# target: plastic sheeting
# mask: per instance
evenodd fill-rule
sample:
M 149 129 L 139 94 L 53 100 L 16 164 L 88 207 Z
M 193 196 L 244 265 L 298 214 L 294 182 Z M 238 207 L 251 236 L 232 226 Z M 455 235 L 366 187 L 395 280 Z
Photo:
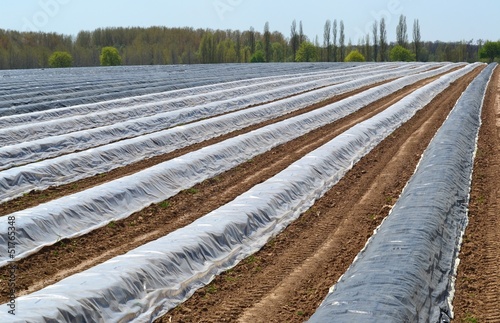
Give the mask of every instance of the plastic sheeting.
M 67 135 L 55 136 L 52 132 L 50 137 L 21 143 L 0 148 L 0 170 L 66 154 L 79 150 L 83 150 L 125 138 L 118 136 L 132 137 L 138 133 L 148 132 L 147 121 L 153 119 L 158 127 L 168 127 L 168 124 L 187 122 L 186 118 L 193 119 L 210 113 L 219 114 L 242 109 L 251 105 L 255 105 L 285 96 L 299 93 L 303 90 L 311 89 L 320 84 L 348 81 L 360 75 L 349 75 L 336 77 L 329 81 L 310 83 L 293 87 L 283 88 L 245 97 L 240 97 L 206 105 L 196 106 L 189 111 L 185 109 L 176 113 L 172 112 L 153 117 L 147 119 L 135 120 L 124 124 L 86 131 L 75 132 Z M 287 104 L 291 112 L 304 104 L 293 105 L 297 102 L 304 102 L 304 98 L 312 98 L 312 104 L 322 97 L 331 97 L 338 92 L 339 87 L 334 87 L 331 92 L 327 92 L 330 88 L 282 101 L 279 105 Z M 366 85 L 366 83 L 349 83 L 341 90 L 355 89 L 360 84 Z M 365 71 L 365 75 L 381 74 L 381 71 Z M 383 80 L 389 76 L 374 78 L 365 81 Z M 162 109 L 160 105 L 151 104 L 151 109 Z M 432 67 L 432 65 L 416 69 L 414 72 Z M 15 130 L 20 138 L 25 131 Z M 169 120 L 165 125 L 160 122 L 165 119 Z M 10 129 L 0 130 L 0 132 L 7 133 Z M 46 126 L 46 132 L 52 127 Z M 183 118 L 183 120 L 175 119 L 176 117 Z M 57 124 L 58 120 L 51 123 Z M 63 124 L 64 128 L 69 126 Z M 142 126 L 137 126 L 138 122 Z
M 150 157 L 169 152 L 179 148 L 239 129 L 260 122 L 271 119 L 324 100 L 337 94 L 361 87 L 367 84 L 394 77 L 392 72 L 391 74 L 367 78 L 327 88 L 295 97 L 227 115 L 141 137 L 123 141 L 89 150 L 15 168 L 0 172 L 0 200 L 5 201 L 21 195 L 34 189 L 40 190 L 52 186 L 64 184 L 97 174 Z M 404 78 L 368 91 L 347 101 L 346 106 L 353 106 L 349 102 L 356 100 L 358 108 L 419 80 L 440 74 L 453 68 L 458 65 L 450 65 L 444 67 Z M 30 142 L 24 145 L 25 149 L 13 156 L 18 162 L 37 154 L 37 149 L 42 151 L 45 158 L 53 154 L 61 153 L 61 151 L 46 151 L 47 147 L 58 146 L 48 142 L 29 150 Z M 422 67 L 413 72 L 428 68 Z M 339 109 L 343 113 L 348 110 Z
M 89 104 L 83 104 L 69 107 L 9 116 L 0 118 L 0 127 L 3 128 L 26 124 L 32 122 L 37 122 L 46 121 L 80 115 L 120 108 L 136 106 L 162 100 L 173 99 L 195 95 L 205 94 L 214 91 L 218 91 L 232 89 L 243 86 L 253 86 L 260 83 L 268 83 L 274 80 L 284 80 L 284 77 L 272 77 L 270 78 L 262 78 L 240 81 L 228 82 L 220 84 L 192 87 L 185 89 L 170 91 L 130 97 Z M 319 78 L 321 74 L 316 77 Z
M 151 132 L 167 128 L 170 124 L 190 122 L 199 118 L 208 117 L 252 105 L 284 98 L 302 92 L 309 91 L 337 83 L 349 81 L 365 76 L 380 74 L 379 69 L 374 70 L 358 71 L 335 76 L 296 77 L 288 80 L 284 79 L 273 81 L 228 88 L 228 85 L 221 85 L 221 89 L 198 95 L 195 88 L 191 90 L 191 95 L 178 98 L 165 100 L 156 95 L 148 98 L 155 101 L 148 103 L 139 102 L 131 106 L 115 108 L 116 102 L 99 104 L 100 111 L 84 115 L 61 117 L 53 120 L 33 122 L 16 126 L 12 125 L 7 128 L 0 129 L 0 145 L 4 146 L 31 141 L 49 136 L 56 136 L 90 129 L 94 132 L 100 127 L 124 123 L 120 126 L 132 129 L 137 127 L 137 124 L 150 124 Z M 20 117 L 14 118 L 4 118 L 6 123 Z M 186 115 L 191 117 L 187 120 L 182 120 Z M 81 110 L 83 107 L 77 107 L 73 110 Z M 172 111 L 183 111 L 176 114 Z M 59 111 L 52 111 L 52 115 Z M 171 92 L 164 95 L 170 96 Z
M 4 116 L 39 111 L 116 99 L 153 93 L 169 91 L 198 86 L 262 77 L 276 76 L 280 75 L 310 73 L 349 68 L 361 64 L 269 64 L 261 65 L 257 64 L 235 65 L 227 64 L 223 65 L 157 66 L 124 67 L 102 68 L 86 68 L 15 71 L 0 71 L 0 94 L 8 95 L 14 91 L 26 91 L 22 98 L 13 100 L 0 99 L 0 116 Z M 100 83 L 102 87 L 89 91 L 81 91 L 79 87 L 86 83 Z M 47 88 L 56 90 L 51 94 L 45 92 Z M 116 83 L 123 83 L 118 88 Z M 68 88 L 68 84 L 76 85 Z
M 389 78 L 394 75 L 388 75 L 347 83 L 296 97 L 228 115 L 138 138 L 127 140 L 86 151 L 7 170 L 0 173 L 0 200 L 8 200 L 34 189 L 42 189 L 51 186 L 64 184 L 97 174 L 138 161 L 147 157 L 158 155 L 238 129 L 279 116 L 323 100 L 340 93 L 365 85 L 367 81 L 374 82 L 383 78 Z M 421 79 L 442 73 L 456 66 L 451 65 L 445 67 L 402 79 L 366 92 L 363 97 L 369 98 L 373 101 Z M 12 156 L 19 161 L 29 157 L 24 150 Z M 45 150 L 51 147 L 47 142 L 41 145 L 40 150 Z M 48 150 L 43 156 L 59 153 Z M 28 142 L 24 147 L 30 147 Z
M 160 202 L 198 183 L 230 169 L 243 162 L 282 144 L 341 118 L 380 98 L 388 95 L 386 91 L 377 88 L 369 90 L 369 95 L 362 93 L 342 101 L 314 111 L 270 125 L 157 165 L 132 175 L 115 180 L 87 190 L 46 203 L 33 208 L 10 214 L 16 217 L 16 224 L 18 241 L 16 245 L 17 259 L 25 257 L 37 251 L 44 246 L 53 244 L 61 239 L 79 236 L 117 220 L 125 218 L 151 204 Z M 430 99 L 459 77 L 469 72 L 476 65 L 469 65 L 457 71 L 450 73 L 416 93 L 424 91 Z M 0 265 L 4 265 L 8 260 L 6 251 L 6 236 L 0 236 Z M 412 95 L 400 102 L 414 107 L 419 105 L 414 101 L 416 96 Z M 8 221 L 0 221 L 0 232 L 7 229 Z
M 158 101 L 171 100 L 191 96 L 206 94 L 215 91 L 219 91 L 233 89 L 240 87 L 253 86 L 261 84 L 271 84 L 275 82 L 283 82 L 283 85 L 290 85 L 306 81 L 318 80 L 322 78 L 332 77 L 339 74 L 354 73 L 359 70 L 374 71 L 388 68 L 384 65 L 375 65 L 372 67 L 358 67 L 314 73 L 294 74 L 280 76 L 256 78 L 246 80 L 229 82 L 202 86 L 192 87 L 185 89 L 150 94 L 130 97 L 89 104 L 83 104 L 69 107 L 29 113 L 0 118 L 0 128 L 10 127 L 27 124 L 31 122 L 38 122 L 71 117 L 72 116 L 83 115 L 92 113 L 124 108 L 132 106 L 138 106 Z
M 66 129 L 71 130 L 90 127 L 93 122 L 100 123 L 105 123 L 111 113 L 121 119 L 128 119 L 144 110 L 160 112 L 164 110 L 180 110 L 179 105 L 184 106 L 189 103 L 205 101 L 207 95 L 197 96 L 193 98 L 177 100 L 166 103 L 150 103 L 140 107 L 134 106 L 112 111 L 105 115 L 101 113 L 77 118 L 61 119 L 39 124 L 29 125 L 0 130 L 0 135 L 4 142 L 10 142 L 7 147 L 0 147 L 0 168 L 3 169 L 65 154 L 78 150 L 82 150 L 124 138 L 147 133 L 147 125 L 159 128 L 165 128 L 172 124 L 187 122 L 194 119 L 209 115 L 215 115 L 236 110 L 293 95 L 319 87 L 347 81 L 359 78 L 359 74 L 349 74 L 344 76 L 340 76 L 313 82 L 309 82 L 289 87 L 282 87 L 272 90 L 225 100 L 209 104 L 202 105 L 176 112 L 169 112 L 144 119 L 138 119 L 118 125 L 84 131 L 74 132 L 66 136 L 55 136 L 56 132 Z M 12 141 L 26 141 L 26 137 L 33 135 L 42 136 L 45 133 L 50 133 L 51 137 L 38 140 L 25 142 L 13 145 Z M 380 71 L 365 71 L 364 75 L 380 74 Z M 233 90 L 243 95 L 242 89 Z M 83 122 L 82 118 L 87 119 L 90 123 Z M 220 93 L 215 95 L 219 97 L 225 95 Z M 30 128 L 37 129 L 33 132 Z M 159 130 L 154 128 L 149 131 Z M 114 123 L 120 121 L 115 119 Z
M 187 298 L 198 288 L 207 283 L 217 274 L 237 264 L 240 260 L 261 248 L 270 238 L 278 233 L 308 208 L 337 182 L 361 158 L 451 83 L 461 73 L 453 73 L 415 92 L 377 116 L 359 124 L 293 164 L 277 175 L 240 196 L 231 202 L 187 226 L 157 240 L 81 273 L 74 275 L 35 293 L 17 299 L 17 306 L 23 309 L 15 319 L 21 321 L 53 320 L 58 322 L 89 321 L 152 321 Z M 0 320 L 7 318 L 7 305 L 2 305 L 0 313 Z
M 453 294 L 453 276 L 463 233 L 466 226 L 471 178 L 478 133 L 481 122 L 480 116 L 484 95 L 495 64 L 488 67 L 475 79 L 465 92 L 425 152 L 416 170 L 390 214 L 351 266 L 334 287 L 309 322 L 449 322 L 452 315 L 451 298 Z

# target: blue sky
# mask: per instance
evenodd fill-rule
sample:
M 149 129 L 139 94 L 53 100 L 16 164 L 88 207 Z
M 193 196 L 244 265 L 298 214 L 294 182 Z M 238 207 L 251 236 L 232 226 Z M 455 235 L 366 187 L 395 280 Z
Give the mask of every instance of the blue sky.
M 30 30 L 76 35 L 80 30 L 92 30 L 99 27 L 157 26 L 247 30 L 251 26 L 262 32 L 265 22 L 269 21 L 271 31 L 277 30 L 289 37 L 291 20 L 302 20 L 305 34 L 313 41 L 317 35 L 323 42 L 323 30 L 326 19 L 343 19 L 345 26 L 346 40 L 351 39 L 354 44 L 369 31 L 374 21 L 384 17 L 388 23 L 388 36 L 390 41 L 395 40 L 395 31 L 400 13 L 407 17 L 409 35 L 411 39 L 413 20 L 419 18 L 423 40 L 431 40 L 452 41 L 478 39 L 500 40 L 500 0 L 453 1 L 435 0 L 359 0 L 355 1 L 321 0 L 178 0 L 21 0 L 4 0 L 0 14 L 0 28 L 25 31 Z

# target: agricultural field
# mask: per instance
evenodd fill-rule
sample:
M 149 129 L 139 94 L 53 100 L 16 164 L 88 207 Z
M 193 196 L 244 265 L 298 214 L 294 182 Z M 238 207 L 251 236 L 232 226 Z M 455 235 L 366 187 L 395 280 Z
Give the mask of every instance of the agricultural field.
M 500 186 L 500 71 L 495 64 L 435 63 L 414 63 L 256 64 L 130 67 L 0 71 L 0 276 L 0 322 L 129 322 L 325 322 L 413 322 L 489 322 L 500 320 L 499 300 Z

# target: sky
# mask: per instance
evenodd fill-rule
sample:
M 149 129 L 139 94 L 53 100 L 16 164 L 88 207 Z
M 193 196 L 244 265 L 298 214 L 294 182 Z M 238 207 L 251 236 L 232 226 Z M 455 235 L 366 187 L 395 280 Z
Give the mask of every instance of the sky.
M 304 32 L 312 42 L 318 36 L 319 43 L 323 42 L 324 25 L 327 20 L 343 20 L 345 27 L 346 41 L 351 40 L 354 45 L 370 31 L 374 22 L 379 21 L 383 16 L 386 20 L 389 41 L 395 41 L 396 27 L 401 13 L 407 18 L 409 39 L 412 39 L 413 21 L 419 19 L 422 39 L 426 41 L 500 40 L 500 0 L 456 0 L 452 1 L 436 0 L 357 0 L 353 1 L 341 0 L 304 0 L 300 1 L 284 0 L 81 0 L 3 0 L 0 12 L 0 29 L 52 32 L 76 36 L 80 30 L 91 30 L 104 27 L 142 27 L 157 26 L 247 30 L 251 27 L 261 32 L 268 21 L 271 31 L 279 31 L 289 37 L 292 20 L 302 21 Z

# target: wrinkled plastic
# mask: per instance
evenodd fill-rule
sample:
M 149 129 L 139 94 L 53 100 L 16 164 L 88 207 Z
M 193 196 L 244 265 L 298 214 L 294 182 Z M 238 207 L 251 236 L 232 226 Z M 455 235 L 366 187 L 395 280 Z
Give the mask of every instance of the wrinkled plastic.
M 268 104 L 153 134 L 140 137 L 57 158 L 10 169 L 0 172 L 0 201 L 6 201 L 35 189 L 39 190 L 52 186 L 64 184 L 97 174 L 150 157 L 166 153 L 182 147 L 227 133 L 254 124 L 274 118 L 325 100 L 338 94 L 408 73 L 406 70 L 387 74 L 369 77 L 325 88 Z M 77 146 L 80 151 L 98 140 L 90 136 L 75 136 L 69 135 L 63 137 L 59 143 L 55 136 L 38 142 L 34 146 L 30 143 L 20 145 L 24 149 L 11 151 L 11 159 L 4 158 L 4 164 L 15 158 L 19 163 L 28 158 L 34 158 L 42 155 L 46 158 L 67 151 L 62 148 L 73 143 L 72 139 L 81 144 Z M 383 85 L 364 93 L 365 105 L 416 81 L 448 71 L 458 65 L 449 65 L 427 72 L 402 78 L 387 85 Z M 429 67 L 424 66 L 413 70 L 416 73 Z M 47 150 L 47 147 L 61 147 L 55 151 Z
M 481 109 L 488 82 L 497 64 L 488 67 L 471 83 L 425 152 L 415 172 L 389 215 L 327 297 L 309 322 L 449 322 L 452 312 L 453 283 L 461 241 L 466 225 L 473 164 L 480 124 Z
M 190 89 L 191 94 L 175 99 L 166 99 L 158 95 L 150 96 L 146 99 L 153 102 L 144 103 L 144 98 L 135 98 L 139 101 L 132 105 L 123 107 L 121 102 L 105 102 L 98 105 L 99 111 L 83 115 L 60 117 L 46 121 L 40 120 L 25 122 L 26 117 L 37 117 L 32 114 L 28 114 L 21 121 L 19 116 L 0 119 L 0 123 L 11 124 L 8 128 L 0 129 L 0 145 L 6 146 L 47 137 L 59 135 L 121 123 L 133 124 L 130 120 L 155 116 L 155 118 L 148 118 L 143 122 L 154 122 L 161 114 L 188 108 L 196 109 L 198 111 L 202 110 L 199 105 L 211 103 L 212 109 L 204 113 L 202 117 L 225 112 L 224 106 L 233 105 L 236 98 L 240 108 L 263 102 L 276 100 L 299 93 L 334 84 L 333 83 L 354 80 L 360 73 L 349 76 L 326 77 L 310 76 L 267 82 L 261 82 L 251 85 L 246 85 L 224 89 L 224 85 L 219 89 L 203 94 L 196 93 L 198 88 Z M 177 121 L 167 113 L 159 122 L 164 122 L 171 119 Z M 163 96 L 167 97 L 172 96 L 172 92 L 168 92 Z M 52 116 L 60 111 L 50 110 Z M 73 106 L 71 110 L 81 110 L 81 108 Z M 23 122 L 19 125 L 15 125 L 12 121 Z M 166 122 L 165 127 L 170 125 Z M 181 118 L 180 122 L 185 123 Z
M 336 103 L 256 130 L 165 162 L 139 172 L 78 193 L 45 203 L 33 208 L 13 213 L 16 218 L 16 227 L 18 231 L 17 258 L 22 258 L 34 253 L 44 246 L 53 244 L 61 239 L 80 236 L 114 221 L 125 218 L 151 204 L 163 201 L 183 190 L 234 167 L 243 162 L 282 144 L 341 118 L 388 94 L 387 88 L 384 92 L 378 87 Z M 470 65 L 441 77 L 439 82 L 433 82 L 433 87 L 425 93 L 431 97 L 445 88 L 449 83 L 473 69 L 475 65 Z M 6 249 L 6 236 L 0 236 L 0 265 L 5 265 L 8 259 Z M 5 216 L 0 218 L 0 232 L 7 232 L 7 221 L 1 221 Z M 399 102 L 415 105 L 411 96 Z M 31 176 L 39 176 L 36 172 Z
M 92 268 L 32 294 L 17 299 L 17 305 L 24 310 L 14 319 L 32 321 L 44 320 L 67 321 L 152 321 L 187 298 L 198 288 L 212 280 L 213 276 L 236 265 L 240 260 L 258 250 L 273 236 L 280 232 L 333 186 L 358 161 L 380 142 L 411 117 L 460 75 L 460 71 L 446 76 L 416 91 L 378 115 L 357 125 L 293 164 L 277 175 L 243 194 L 234 200 L 191 224 L 166 236 Z M 0 320 L 7 318 L 7 304 L 0 307 Z
M 16 149 L 37 145 L 49 146 L 51 150 L 57 150 L 61 145 L 67 150 L 61 153 L 68 153 L 69 143 L 75 145 L 74 150 L 86 149 L 120 140 L 163 130 L 176 125 L 189 123 L 204 118 L 208 118 L 262 103 L 272 101 L 330 85 L 343 82 L 354 80 L 365 75 L 378 75 L 380 71 L 368 71 L 349 73 L 320 81 L 310 81 L 304 80 L 300 85 L 285 86 L 290 81 L 281 81 L 284 85 L 272 90 L 272 84 L 259 84 L 224 90 L 215 90 L 207 94 L 190 96 L 167 101 L 154 96 L 158 101 L 121 108 L 108 110 L 80 116 L 75 116 L 42 122 L 31 123 L 0 129 L 0 146 L 7 146 L 2 148 L 2 155 Z M 100 104 L 101 108 L 106 108 L 109 104 Z
M 127 111 L 132 106 L 141 111 L 148 112 L 152 110 L 155 112 L 165 111 L 164 105 L 155 110 L 147 104 L 163 102 L 168 101 L 172 106 L 172 101 L 177 103 L 174 107 L 180 108 L 189 104 L 201 104 L 206 99 L 213 99 L 214 93 L 219 96 L 222 93 L 245 89 L 247 93 L 255 93 L 259 88 L 268 89 L 278 86 L 284 86 L 328 78 L 340 74 L 353 74 L 360 70 L 375 71 L 388 68 L 383 65 L 375 65 L 368 68 L 358 67 L 326 72 L 308 73 L 301 75 L 285 75 L 281 76 L 256 78 L 245 80 L 228 82 L 211 85 L 199 86 L 178 90 L 135 96 L 89 104 L 74 105 L 74 106 L 16 115 L 0 118 L 0 128 L 12 127 L 36 122 L 40 122 L 86 115 L 96 113 L 111 113 L 123 110 Z M 186 103 L 182 98 L 190 99 Z M 239 92 L 238 95 L 245 92 Z
M 4 116 L 41 111 L 117 99 L 202 86 L 256 78 L 269 77 L 291 74 L 300 74 L 330 71 L 350 68 L 361 64 L 317 64 L 268 64 L 259 66 L 248 64 L 243 66 L 230 64 L 222 65 L 175 66 L 148 66 L 132 67 L 128 66 L 108 68 L 79 68 L 43 70 L 5 71 L 0 71 L 0 96 L 5 95 L 0 102 L 0 116 Z M 17 92 L 20 96 L 8 99 L 12 92 Z M 101 86 L 88 88 L 89 84 L 98 84 Z

